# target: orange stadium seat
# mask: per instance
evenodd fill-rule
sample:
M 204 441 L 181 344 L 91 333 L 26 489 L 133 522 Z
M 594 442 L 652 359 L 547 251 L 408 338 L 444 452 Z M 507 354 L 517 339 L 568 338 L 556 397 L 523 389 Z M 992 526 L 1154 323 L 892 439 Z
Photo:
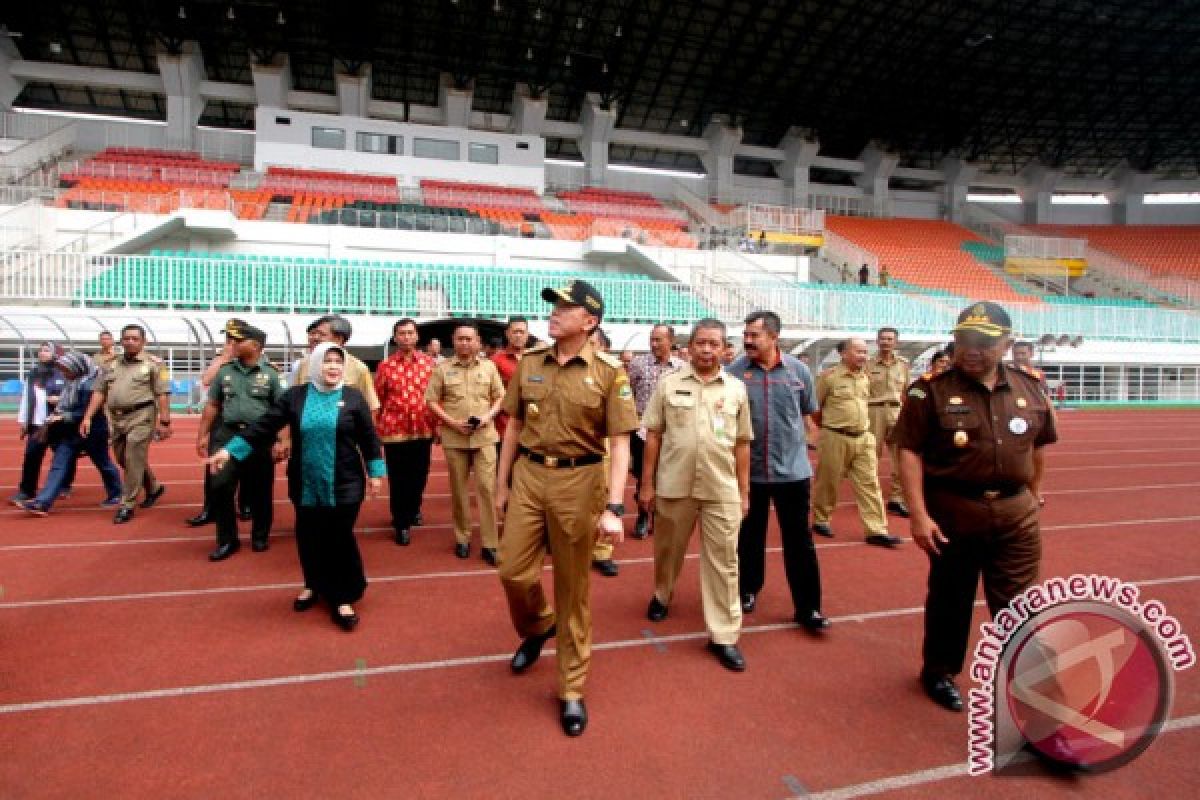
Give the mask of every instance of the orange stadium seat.
M 878 256 L 880 265 L 886 267 L 891 277 L 920 288 L 948 291 L 965 297 L 990 299 L 1000 301 L 1030 303 L 1034 298 L 1018 292 L 1001 277 L 961 248 L 966 241 L 985 241 L 970 230 L 946 221 L 906 219 L 880 219 L 828 215 L 826 219 L 826 228 Z

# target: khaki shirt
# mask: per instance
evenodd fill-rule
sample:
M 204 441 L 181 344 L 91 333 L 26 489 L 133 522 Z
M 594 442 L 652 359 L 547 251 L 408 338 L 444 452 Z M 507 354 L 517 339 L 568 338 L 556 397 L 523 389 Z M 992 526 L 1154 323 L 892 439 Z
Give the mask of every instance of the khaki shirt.
M 1016 368 L 1001 364 L 994 389 L 990 389 L 954 368 L 938 375 L 927 374 L 916 381 L 909 390 L 893 436 L 898 446 L 921 455 L 926 483 L 940 481 L 983 488 L 1028 484 L 1034 476 L 1033 451 L 1057 440 L 1055 417 L 1036 377 Z
M 524 353 L 506 395 L 503 409 L 510 417 L 523 421 L 519 445 L 539 454 L 567 458 L 605 454 L 606 448 L 605 437 L 632 432 L 640 426 L 628 377 L 618 358 L 596 350 L 588 342 L 579 353 L 562 366 L 558 365 L 552 345 L 545 344 Z
M 95 356 L 93 360 L 102 370 L 106 371 L 111 370 L 112 367 L 120 357 L 120 354 L 115 350 L 107 355 L 99 352 Z
M 740 501 L 734 444 L 753 440 L 750 406 L 745 386 L 739 379 L 723 371 L 707 382 L 703 381 L 689 364 L 661 378 L 647 405 L 643 422 L 647 430 L 663 434 L 656 477 L 656 493 L 665 498 L 692 498 L 705 501 L 735 503 Z
M 357 389 L 362 393 L 369 409 L 374 412 L 380 408 L 381 404 L 375 390 L 370 370 L 363 362 L 347 351 L 344 372 L 344 383 Z M 301 358 L 294 383 L 301 386 L 309 380 L 308 371 L 308 358 Z
M 447 415 L 457 420 L 465 420 L 473 416 L 481 418 L 487 414 L 496 400 L 504 396 L 505 390 L 498 371 L 491 361 L 472 358 L 465 362 L 456 358 L 438 364 L 433 371 L 425 392 L 425 404 L 439 403 Z M 490 421 L 470 435 L 464 435 L 443 423 L 440 428 L 442 448 L 473 449 L 495 444 L 499 438 L 495 425 Z
M 106 405 L 109 410 L 123 412 L 141 404 L 155 401 L 159 395 L 170 395 L 170 372 L 166 366 L 156 362 L 144 351 L 131 359 L 125 356 L 114 360 L 112 368 L 104 372 L 100 385 L 106 396 Z
M 816 398 L 821 410 L 821 426 L 856 433 L 866 431 L 870 425 L 867 406 L 869 391 L 869 378 L 866 371 L 852 372 L 843 364 L 838 364 L 821 374 L 816 383 Z
M 878 355 L 868 362 L 866 368 L 869 378 L 869 405 L 891 405 L 897 408 L 901 405 L 903 394 L 909 383 L 909 363 L 907 359 L 895 354 L 890 364 L 885 364 Z

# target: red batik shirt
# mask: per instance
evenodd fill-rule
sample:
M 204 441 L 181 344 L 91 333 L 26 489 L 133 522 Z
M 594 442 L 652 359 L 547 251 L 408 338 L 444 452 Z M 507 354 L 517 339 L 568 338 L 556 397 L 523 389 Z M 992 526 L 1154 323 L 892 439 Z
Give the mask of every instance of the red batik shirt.
M 508 385 L 516 371 L 521 355 L 512 353 L 506 349 L 496 352 L 492 357 L 492 361 L 498 369 L 503 383 L 507 389 Z M 495 420 L 497 430 L 502 440 L 508 421 L 508 415 L 501 411 Z
M 425 402 L 425 392 L 436 363 L 432 357 L 417 351 L 406 357 L 400 351 L 396 351 L 378 365 L 375 378 L 375 388 L 381 404 L 377 426 L 378 436 L 384 443 L 433 438 L 435 429 L 435 421 Z

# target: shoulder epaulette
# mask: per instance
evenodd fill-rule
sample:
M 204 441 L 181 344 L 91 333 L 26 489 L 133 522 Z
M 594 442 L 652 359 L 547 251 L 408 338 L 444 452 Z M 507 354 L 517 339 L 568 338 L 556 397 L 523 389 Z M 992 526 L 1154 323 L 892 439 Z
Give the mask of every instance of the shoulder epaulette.
M 549 342 L 541 342 L 536 345 L 526 350 L 524 354 L 529 354 L 537 352 L 542 352 L 550 349 L 553 343 Z
M 618 357 L 604 351 L 596 351 L 595 355 L 601 361 L 614 369 L 618 369 L 622 367 L 622 363 Z

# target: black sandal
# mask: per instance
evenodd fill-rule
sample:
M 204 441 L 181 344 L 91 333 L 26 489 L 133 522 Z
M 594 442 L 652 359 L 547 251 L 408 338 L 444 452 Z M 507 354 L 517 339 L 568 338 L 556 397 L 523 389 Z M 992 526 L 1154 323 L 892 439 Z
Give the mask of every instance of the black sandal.
M 299 596 L 294 599 L 293 607 L 296 612 L 303 612 L 308 610 L 314 606 L 318 599 L 316 592 L 309 589 L 305 589 L 309 593 L 307 597 Z

